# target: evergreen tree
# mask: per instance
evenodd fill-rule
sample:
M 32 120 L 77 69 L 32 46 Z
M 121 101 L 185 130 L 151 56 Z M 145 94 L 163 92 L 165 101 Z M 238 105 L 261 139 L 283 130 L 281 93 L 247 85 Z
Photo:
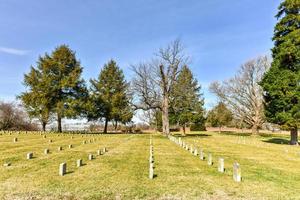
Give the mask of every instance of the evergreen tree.
M 72 118 L 80 115 L 88 94 L 86 89 L 84 80 L 81 78 L 82 68 L 79 61 L 76 58 L 75 53 L 67 45 L 61 45 L 54 50 L 51 55 L 46 54 L 44 57 L 40 57 L 36 68 L 32 67 L 30 72 L 24 76 L 24 82 L 29 89 L 30 90 L 20 95 L 20 96 L 29 114 L 34 117 L 39 117 L 43 123 L 43 129 L 45 129 L 45 124 L 48 120 L 51 112 L 56 113 L 58 126 L 58 131 L 62 133 L 62 128 L 61 121 L 63 117 Z
M 184 66 L 178 75 L 174 84 L 173 89 L 171 95 L 171 99 L 170 106 L 171 104 L 170 119 L 175 121 L 181 126 L 183 127 L 184 135 L 186 126 L 190 126 L 190 125 L 194 124 L 199 127 L 204 127 L 205 118 L 204 117 L 204 110 L 203 106 L 204 104 L 204 100 L 200 91 L 201 89 L 188 66 Z
M 43 131 L 46 131 L 46 126 L 49 121 L 50 116 L 53 110 L 53 95 L 51 94 L 51 90 L 48 89 L 51 88 L 47 71 L 49 68 L 49 61 L 50 57 L 46 54 L 45 56 L 39 58 L 36 68 L 32 67 L 29 73 L 24 75 L 24 85 L 29 89 L 25 92 L 24 92 L 18 97 L 22 102 L 30 118 L 37 118 L 41 122 Z
M 210 126 L 215 127 L 219 127 L 219 132 L 221 132 L 221 128 L 226 125 L 227 125 L 231 122 L 233 118 L 233 114 L 232 113 L 226 106 L 223 102 L 219 102 L 212 110 L 208 112 L 207 121 L 210 125 Z
M 118 123 L 118 122 L 125 123 L 130 122 L 132 118 L 133 114 L 130 105 L 130 98 L 128 94 L 128 84 L 125 80 L 123 72 L 117 65 L 115 61 L 113 59 L 107 63 L 101 71 L 97 80 L 93 79 L 91 81 L 91 94 L 92 110 L 88 116 L 89 120 L 96 120 L 104 118 L 105 122 L 104 133 L 108 133 L 107 132 L 108 121 L 114 121 L 116 128 Z
M 278 124 L 291 131 L 291 139 L 290 143 L 294 145 L 298 143 L 298 129 L 300 125 L 300 12 L 300 0 L 286 0 L 280 4 L 278 14 L 276 15 L 278 22 L 275 28 L 273 40 L 274 42 L 274 46 L 272 52 L 273 61 L 270 70 L 265 75 L 261 83 L 264 90 L 265 108 L 265 115 L 270 122 Z

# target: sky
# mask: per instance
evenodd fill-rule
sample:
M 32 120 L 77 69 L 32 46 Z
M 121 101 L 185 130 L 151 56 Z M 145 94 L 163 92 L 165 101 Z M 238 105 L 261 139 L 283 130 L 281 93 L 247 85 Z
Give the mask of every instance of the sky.
M 272 38 L 274 26 L 276 22 L 275 17 L 280 0 L 145 0 L 47 0 L 0 0 L 0 101 L 11 101 L 26 88 L 22 84 L 24 74 L 29 72 L 31 65 L 35 66 L 38 56 L 51 51 L 60 44 L 67 44 L 73 50 L 84 68 L 83 75 L 84 79 L 96 78 L 104 64 L 111 59 L 115 59 L 124 72 L 128 81 L 133 75 L 130 66 L 139 62 L 150 60 L 158 49 L 165 46 L 175 39 L 180 38 L 185 48 L 185 53 L 191 57 L 190 67 L 198 81 L 202 85 L 205 101 L 205 107 L 210 108 L 216 103 L 216 99 L 208 90 L 209 84 L 215 80 L 222 81 L 234 76 L 239 66 L 248 60 L 263 55 L 270 55 L 270 50 L 273 45 Z

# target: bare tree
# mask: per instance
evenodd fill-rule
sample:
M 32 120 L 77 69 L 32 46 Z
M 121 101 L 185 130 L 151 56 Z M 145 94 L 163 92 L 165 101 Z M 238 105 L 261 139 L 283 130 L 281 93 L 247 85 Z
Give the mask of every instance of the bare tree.
M 137 102 L 135 105 L 136 109 L 150 110 L 151 109 L 160 109 L 162 112 L 162 119 L 163 125 L 162 129 L 164 135 L 169 135 L 170 132 L 169 127 L 169 108 L 170 94 L 177 76 L 183 66 L 187 64 L 188 58 L 183 52 L 183 47 L 180 40 L 176 40 L 171 43 L 165 48 L 160 48 L 154 59 L 148 63 L 141 63 L 132 67 L 135 76 L 132 81 L 132 88 L 134 93 L 136 94 Z
M 244 122 L 249 125 L 252 129 L 252 133 L 258 133 L 259 129 L 265 120 L 264 115 L 264 110 L 263 93 L 262 89 L 259 84 L 264 74 L 270 67 L 270 62 L 267 56 L 262 56 L 247 62 L 241 66 L 237 74 L 232 78 L 223 82 L 222 84 L 218 82 L 213 82 L 210 86 L 210 91 L 220 98 L 220 100 L 224 102 L 233 113 L 236 118 Z

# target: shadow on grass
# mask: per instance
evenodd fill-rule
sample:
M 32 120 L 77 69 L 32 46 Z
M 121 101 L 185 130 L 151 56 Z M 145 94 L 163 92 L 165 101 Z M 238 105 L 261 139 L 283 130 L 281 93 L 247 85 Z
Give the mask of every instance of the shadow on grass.
M 241 136 L 250 136 L 253 134 L 249 133 L 243 133 L 239 132 L 225 131 L 220 132 L 222 133 L 216 132 L 214 132 L 222 135 L 226 135 Z
M 67 170 L 66 175 L 74 173 L 74 171 L 68 171 Z
M 290 142 L 288 139 L 278 138 L 270 138 L 272 139 L 264 140 L 263 141 L 263 142 L 276 144 L 280 144 L 289 145 L 289 141 Z
M 211 135 L 200 133 L 191 133 L 184 135 L 183 135 L 180 133 L 176 133 L 172 134 L 173 136 L 184 137 L 207 137 L 211 136 Z

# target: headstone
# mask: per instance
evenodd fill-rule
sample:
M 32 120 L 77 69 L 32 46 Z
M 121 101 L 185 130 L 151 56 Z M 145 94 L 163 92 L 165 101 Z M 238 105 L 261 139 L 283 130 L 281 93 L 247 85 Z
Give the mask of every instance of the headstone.
M 233 177 L 234 181 L 239 182 L 241 182 L 241 170 L 240 166 L 236 161 L 233 165 Z
M 98 156 L 101 155 L 101 149 L 100 151 L 98 148 L 97 153 Z
M 103 153 L 107 152 L 107 150 L 105 146 L 103 149 Z
M 46 135 L 44 135 L 43 138 L 46 138 Z
M 27 159 L 32 159 L 33 157 L 33 153 L 31 152 L 29 153 L 27 153 Z
M 61 151 L 62 149 L 62 147 L 60 145 L 58 148 L 58 151 Z
M 67 168 L 66 163 L 61 163 L 59 166 L 59 174 L 60 176 L 64 176 L 66 173 L 66 166 Z
M 201 149 L 199 155 L 201 160 L 204 160 L 205 158 L 204 154 L 203 149 Z
M 89 160 L 93 160 L 93 154 L 89 154 L 88 157 Z
M 52 143 L 52 140 L 50 138 L 49 143 Z
M 69 146 L 69 149 L 73 148 L 73 145 L 71 143 Z
M 149 178 L 152 179 L 154 178 L 154 169 L 153 164 L 152 166 L 150 162 L 149 173 Z
M 3 165 L 4 167 L 8 167 L 11 166 L 11 163 L 4 163 Z
M 49 149 L 45 149 L 44 152 L 44 154 L 49 154 Z
M 16 143 L 18 140 L 18 138 L 14 138 L 13 142 Z
M 198 155 L 198 151 L 196 147 L 194 150 L 194 155 L 197 156 Z
M 207 164 L 209 165 L 213 165 L 212 156 L 212 154 L 210 153 L 208 153 L 208 157 Z
M 83 144 L 86 144 L 86 141 L 84 139 Z
M 192 144 L 190 147 L 190 153 L 193 154 L 194 150 Z
M 154 161 L 153 157 L 154 156 L 150 155 L 149 160 L 150 163 L 153 163 Z
M 78 159 L 76 163 L 77 167 L 81 167 L 82 165 L 82 159 Z
M 224 171 L 224 159 L 223 158 L 219 158 L 218 167 L 218 171 L 222 173 L 224 173 L 225 169 Z

